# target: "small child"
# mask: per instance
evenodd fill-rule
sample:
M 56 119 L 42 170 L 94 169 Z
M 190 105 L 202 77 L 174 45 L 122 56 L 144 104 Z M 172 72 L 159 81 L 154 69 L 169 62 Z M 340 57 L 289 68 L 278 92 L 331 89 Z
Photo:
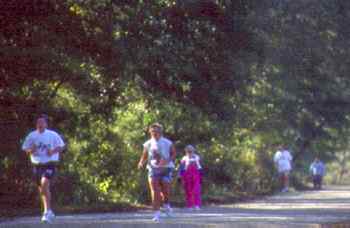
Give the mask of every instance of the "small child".
M 191 145 L 187 145 L 185 148 L 185 155 L 182 159 L 180 164 L 179 175 L 181 179 L 184 189 L 186 196 L 186 204 L 188 209 L 200 210 L 201 202 L 201 178 L 202 168 L 200 162 L 200 158 L 195 152 L 195 148 Z

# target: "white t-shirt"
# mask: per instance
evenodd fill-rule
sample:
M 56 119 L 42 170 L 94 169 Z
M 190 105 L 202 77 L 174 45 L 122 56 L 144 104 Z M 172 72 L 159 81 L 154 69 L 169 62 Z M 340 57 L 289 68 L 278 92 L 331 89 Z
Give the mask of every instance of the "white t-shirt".
M 50 162 L 58 162 L 59 160 L 59 153 L 56 153 L 49 157 L 47 153 L 49 149 L 54 149 L 58 147 L 62 147 L 66 145 L 65 144 L 60 136 L 55 132 L 51 130 L 46 129 L 45 131 L 41 133 L 37 130 L 33 131 L 26 137 L 21 149 L 26 150 L 32 148 L 33 144 L 35 144 L 37 148 L 33 155 L 33 152 L 30 157 L 33 164 L 44 164 Z
M 277 151 L 275 155 L 274 156 L 274 162 L 275 162 L 277 166 L 278 172 L 284 172 L 289 171 L 292 169 L 291 165 L 292 157 L 289 151 L 287 150 L 283 150 L 281 151 Z
M 185 166 L 185 170 L 187 170 L 188 166 L 193 163 L 195 163 L 197 167 L 197 169 L 202 169 L 200 162 L 200 158 L 197 154 L 193 154 L 191 157 L 187 155 L 185 155 L 181 160 L 181 164 L 182 162 Z
M 170 160 L 171 152 L 171 150 L 173 143 L 169 140 L 163 137 L 162 137 L 157 140 L 153 138 L 152 138 L 147 141 L 143 144 L 144 148 L 147 150 L 148 154 L 148 160 L 149 160 L 148 164 L 148 168 L 159 168 L 154 165 L 155 162 L 154 159 L 154 153 L 158 153 L 161 159 L 168 160 Z M 171 161 L 165 166 L 161 166 L 163 167 L 167 167 L 171 168 L 175 167 L 173 161 Z

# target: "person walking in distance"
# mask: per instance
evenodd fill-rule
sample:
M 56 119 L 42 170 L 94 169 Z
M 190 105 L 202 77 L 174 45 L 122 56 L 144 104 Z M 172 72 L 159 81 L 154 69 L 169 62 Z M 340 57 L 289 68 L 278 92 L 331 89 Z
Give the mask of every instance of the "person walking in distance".
M 159 221 L 161 213 L 160 211 L 160 207 L 162 203 L 166 213 L 168 214 L 173 210 L 170 206 L 169 200 L 170 194 L 170 186 L 172 179 L 172 172 L 174 169 L 174 161 L 176 157 L 176 150 L 172 142 L 168 139 L 163 136 L 163 128 L 161 124 L 155 123 L 150 126 L 149 129 L 150 139 L 143 144 L 143 150 L 138 166 L 139 170 L 143 168 L 146 162 L 147 162 L 148 177 L 149 185 L 151 192 L 153 209 L 155 214 L 154 213 L 153 221 Z
M 319 157 L 316 157 L 314 161 L 311 164 L 309 170 L 312 177 L 314 189 L 316 190 L 320 190 L 322 189 L 322 185 L 323 177 L 324 176 L 326 171 L 325 166 L 321 160 L 320 161 Z
M 278 172 L 280 180 L 282 184 L 282 192 L 288 192 L 289 188 L 289 176 L 292 169 L 292 157 L 289 151 L 283 146 L 281 146 L 274 156 L 274 162 Z
M 58 164 L 60 157 L 60 153 L 64 150 L 65 144 L 59 134 L 54 131 L 47 129 L 48 125 L 48 117 L 45 115 L 40 115 L 36 120 L 36 130 L 27 135 L 22 146 L 22 148 L 30 158 L 33 168 L 33 174 L 34 180 L 38 187 L 42 202 L 44 211 L 41 220 L 43 222 L 51 223 L 55 216 L 52 210 L 51 205 L 51 200 L 50 183 L 56 172 L 56 165 Z
M 187 208 L 191 210 L 193 209 L 200 210 L 201 204 L 201 181 L 202 167 L 200 163 L 200 157 L 194 152 L 196 152 L 195 148 L 191 145 L 187 145 L 185 148 L 185 156 L 181 160 L 179 174 L 185 192 L 186 198 L 186 204 Z

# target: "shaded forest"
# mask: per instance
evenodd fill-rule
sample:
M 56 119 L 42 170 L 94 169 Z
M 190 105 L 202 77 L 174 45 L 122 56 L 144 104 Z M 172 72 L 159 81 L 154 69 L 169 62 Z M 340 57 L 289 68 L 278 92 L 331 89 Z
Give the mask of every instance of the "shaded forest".
M 55 0 L 1 0 L 0 6 L 0 205 L 27 207 L 36 202 L 37 194 L 30 177 L 30 163 L 20 148 L 26 134 L 34 128 L 35 115 L 46 112 L 50 117 L 50 127 L 61 133 L 68 145 L 62 160 L 55 188 L 55 195 L 59 205 L 92 205 L 98 203 L 122 202 L 134 204 L 148 202 L 149 196 L 146 187 L 146 174 L 136 169 L 143 143 L 147 138 L 147 126 L 156 121 L 164 124 L 166 136 L 175 142 L 180 157 L 187 143 L 196 145 L 205 167 L 204 191 L 207 196 L 226 192 L 267 193 L 274 190 L 274 171 L 271 157 L 279 143 L 288 145 L 294 157 L 296 184 L 303 181 L 307 166 L 316 154 L 326 161 L 337 159 L 337 153 L 348 148 L 350 116 L 350 79 L 348 75 L 350 64 L 350 1 L 342 0 L 136 0 Z

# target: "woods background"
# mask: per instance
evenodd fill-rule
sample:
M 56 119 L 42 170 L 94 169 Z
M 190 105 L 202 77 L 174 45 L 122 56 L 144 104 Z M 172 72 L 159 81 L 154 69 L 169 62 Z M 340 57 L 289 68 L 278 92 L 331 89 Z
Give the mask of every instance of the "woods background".
M 350 78 L 348 74 L 350 65 L 350 0 L 161 0 L 59 0 L 55 1 L 21 0 L 1 0 L 0 7 L 0 204 L 2 208 L 29 208 L 38 206 L 36 188 L 30 180 L 30 163 L 20 148 L 25 135 L 35 127 L 35 116 L 43 112 L 49 114 L 51 127 L 60 132 L 68 144 L 54 188 L 57 205 L 86 206 L 114 203 L 136 204 L 149 202 L 145 172 L 136 169 L 143 143 L 147 138 L 147 126 L 156 121 L 164 124 L 166 136 L 175 142 L 180 157 L 186 144 L 195 144 L 205 166 L 204 199 L 208 201 L 241 194 L 254 195 L 272 192 L 276 188 L 272 156 L 280 142 L 288 145 L 294 157 L 293 186 L 300 187 L 306 184 L 309 164 L 316 154 L 328 163 L 328 183 L 346 183 L 349 156 L 348 147 L 350 116 Z M 175 200 L 181 198 L 180 188 L 175 182 Z

